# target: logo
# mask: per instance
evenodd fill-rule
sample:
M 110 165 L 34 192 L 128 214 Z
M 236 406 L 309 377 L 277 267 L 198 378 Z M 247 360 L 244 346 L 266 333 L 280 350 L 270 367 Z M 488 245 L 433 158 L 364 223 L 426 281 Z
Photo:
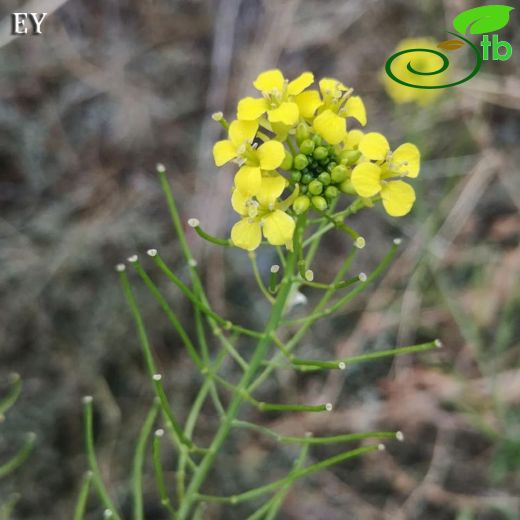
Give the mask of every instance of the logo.
M 29 34 L 38 35 L 42 34 L 41 26 L 48 13 L 36 13 L 16 12 L 11 14 L 12 35 L 25 35 Z M 28 33 L 31 28 L 33 33 Z M 30 29 L 27 29 L 29 25 Z
M 494 33 L 490 39 L 489 33 L 495 32 L 506 26 L 509 22 L 510 12 L 515 8 L 505 5 L 490 5 L 470 9 L 459 13 L 452 22 L 457 33 L 448 31 L 455 39 L 446 40 L 438 44 L 438 48 L 448 52 L 455 51 L 466 45 L 470 47 L 475 58 L 475 65 L 471 72 L 466 77 L 448 84 L 438 85 L 420 85 L 405 81 L 397 77 L 392 70 L 392 64 L 398 57 L 411 53 L 423 52 L 436 55 L 442 60 L 442 64 L 434 71 L 424 71 L 415 69 L 411 60 L 406 67 L 409 73 L 420 76 L 433 76 L 444 72 L 449 66 L 449 60 L 446 54 L 435 49 L 417 48 L 401 50 L 389 57 L 385 65 L 386 74 L 396 82 L 409 87 L 424 89 L 436 89 L 452 87 L 468 81 L 479 72 L 483 61 L 493 60 L 506 61 L 512 56 L 512 47 L 509 42 L 500 40 L 498 35 Z M 479 47 L 463 36 L 468 34 L 473 35 L 483 35 Z

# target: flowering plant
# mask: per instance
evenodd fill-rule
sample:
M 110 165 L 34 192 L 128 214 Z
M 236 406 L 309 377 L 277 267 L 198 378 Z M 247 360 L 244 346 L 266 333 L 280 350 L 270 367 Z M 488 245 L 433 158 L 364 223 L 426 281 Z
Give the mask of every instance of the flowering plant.
M 160 306 L 177 333 L 203 382 L 183 425 L 166 391 L 124 263 L 117 266 L 125 296 L 134 318 L 155 399 L 139 437 L 133 463 L 132 484 L 134 518 L 143 519 L 142 478 L 147 440 L 160 416 L 163 427 L 156 430 L 152 443 L 152 459 L 158 491 L 166 513 L 173 519 L 201 518 L 208 504 L 231 506 L 240 503 L 252 503 L 250 519 L 274 519 L 292 483 L 299 479 L 346 460 L 383 448 L 380 439 L 402 439 L 401 432 L 385 431 L 347 433 L 331 437 L 286 436 L 238 417 L 245 404 L 264 412 L 322 413 L 332 411 L 333 403 L 266 403 L 254 397 L 256 391 L 278 367 L 301 371 L 344 370 L 348 365 L 401 354 L 427 350 L 440 345 L 438 341 L 362 354 L 344 359 L 304 359 L 294 351 L 310 328 L 321 319 L 333 315 L 376 280 L 388 267 L 401 241 L 395 239 L 389 251 L 372 272 L 347 275 L 357 254 L 365 245 L 365 239 L 344 221 L 351 215 L 380 201 L 387 214 L 398 217 L 408 214 L 416 198 L 412 186 L 402 179 L 418 177 L 421 156 L 415 145 L 406 142 L 392 151 L 387 139 L 380 133 L 350 129 L 351 120 L 367 125 L 364 102 L 342 83 L 329 77 L 319 81 L 317 90 L 310 88 L 315 79 L 309 71 L 288 82 L 278 69 L 261 73 L 253 83 L 262 97 L 246 97 L 238 103 L 236 119 L 229 123 L 220 112 L 213 117 L 224 127 L 228 137 L 214 144 L 213 153 L 217 167 L 232 161 L 238 165 L 231 191 L 231 205 L 240 217 L 232 228 L 229 239 L 216 238 L 204 231 L 195 217 L 187 223 L 204 239 L 219 246 L 247 249 L 259 289 L 272 307 L 263 328 L 251 329 L 215 313 L 204 289 L 163 165 L 158 166 L 159 177 L 191 279 L 187 282 L 173 272 L 155 248 L 147 252 L 157 267 L 193 306 L 196 340 L 192 338 L 136 254 L 127 260 Z M 281 443 L 300 445 L 301 453 L 286 476 L 262 486 L 226 497 L 207 493 L 218 486 L 208 478 L 225 443 L 235 429 L 252 430 Z M 78 501 L 77 518 L 82 518 L 89 487 L 92 482 L 105 508 L 105 517 L 121 518 L 119 501 L 112 498 L 102 479 L 94 451 L 92 397 L 84 398 L 87 454 L 90 468 Z M 341 231 L 354 244 L 332 281 L 316 281 L 311 266 L 323 237 L 334 228 Z M 375 440 L 312 464 L 305 463 L 308 451 L 313 445 L 350 443 L 367 439 Z M 212 402 L 220 421 L 211 441 L 203 446 L 197 434 L 201 410 L 206 401 Z M 166 479 L 161 447 L 165 431 L 177 453 L 175 498 Z M 315 308 L 298 317 L 293 304 L 304 287 L 322 293 Z M 266 275 L 260 272 L 254 251 L 263 243 L 274 247 L 278 260 Z M 233 359 L 241 373 L 237 381 L 229 381 L 220 371 L 226 358 Z M 253 351 L 242 352 L 238 337 L 254 343 Z M 211 331 L 211 342 L 205 326 Z

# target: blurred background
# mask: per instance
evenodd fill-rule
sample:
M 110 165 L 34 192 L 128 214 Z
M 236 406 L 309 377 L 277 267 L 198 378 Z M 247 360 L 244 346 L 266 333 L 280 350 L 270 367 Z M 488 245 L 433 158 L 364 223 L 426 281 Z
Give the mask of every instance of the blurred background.
M 152 398 L 133 325 L 112 266 L 128 256 L 154 246 L 181 274 L 186 273 L 154 170 L 156 162 L 165 163 L 184 218 L 198 217 L 205 229 L 224 237 L 235 219 L 227 199 L 233 171 L 217 171 L 211 160 L 211 144 L 221 136 L 221 129 L 209 116 L 218 109 L 231 116 L 238 97 L 254 94 L 250 83 L 261 70 L 279 66 L 290 79 L 309 69 L 318 77 L 332 75 L 357 90 L 368 106 L 368 129 L 385 132 L 394 147 L 409 139 L 423 152 L 422 173 L 414 184 L 419 197 L 411 216 L 391 220 L 380 209 L 358 214 L 352 224 L 368 239 L 353 272 L 370 271 L 396 236 L 404 237 L 401 253 L 383 280 L 339 315 L 314 328 L 298 351 L 303 357 L 332 358 L 441 338 L 443 350 L 360 365 L 345 371 L 304 376 L 280 371 L 257 394 L 274 402 L 334 402 L 331 414 L 261 415 L 245 406 L 242 415 L 283 433 L 327 435 L 381 429 L 403 430 L 405 443 L 389 442 L 385 453 L 342 464 L 298 483 L 288 496 L 278 518 L 290 520 L 475 520 L 518 520 L 520 508 L 520 293 L 519 289 L 520 121 L 519 33 L 517 11 L 500 35 L 514 46 L 508 62 L 485 62 L 480 73 L 467 84 L 445 90 L 432 105 L 395 105 L 382 88 L 381 68 L 402 38 L 427 35 L 443 41 L 457 12 L 479 4 L 468 1 L 334 0 L 41 0 L 34 2 L 3 0 L 0 12 L 0 397 L 7 391 L 9 373 L 18 372 L 24 380 L 22 396 L 0 425 L 0 463 L 19 449 L 26 432 L 35 432 L 38 440 L 29 461 L 0 483 L 0 505 L 19 492 L 20 498 L 10 519 L 70 519 L 86 464 L 84 454 L 81 397 L 90 393 L 95 399 L 96 442 L 103 474 L 127 519 L 130 514 L 129 468 L 134 442 Z M 246 253 L 207 247 L 189 233 L 213 306 L 228 317 L 259 327 L 268 312 L 253 281 Z M 227 443 L 208 484 L 208 493 L 231 494 L 281 477 L 297 453 L 242 431 Z M 183 419 L 200 381 L 173 331 L 151 297 L 135 279 L 136 291 L 166 383 L 179 416 Z M 312 268 L 319 279 L 328 280 L 350 247 L 343 234 L 330 234 Z M 14 11 L 52 12 L 43 23 L 44 35 L 11 38 L 9 14 Z M 146 465 L 146 519 L 164 519 L 154 485 L 152 467 Z M 190 308 L 153 268 L 151 272 L 190 329 Z M 233 510 L 212 506 L 204 516 L 209 519 L 243 519 L 252 512 L 248 504 Z M 205 440 L 215 425 L 215 413 L 207 407 L 198 433 Z M 313 462 L 334 454 L 338 447 L 311 449 Z M 260 250 L 259 265 L 265 273 L 274 259 Z M 101 507 L 92 499 L 88 519 L 101 518 Z M 230 363 L 224 371 L 232 380 L 236 370 Z M 471 67 L 461 58 L 458 71 Z

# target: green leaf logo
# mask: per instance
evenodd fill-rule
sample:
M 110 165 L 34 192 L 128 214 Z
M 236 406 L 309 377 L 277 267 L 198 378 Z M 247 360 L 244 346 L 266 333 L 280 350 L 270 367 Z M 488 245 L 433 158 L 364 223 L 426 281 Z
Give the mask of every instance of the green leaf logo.
M 510 13 L 514 8 L 506 5 L 489 5 L 474 8 L 461 12 L 454 18 L 453 23 L 454 28 L 461 34 L 482 34 L 496 31 L 506 26 L 509 21 Z

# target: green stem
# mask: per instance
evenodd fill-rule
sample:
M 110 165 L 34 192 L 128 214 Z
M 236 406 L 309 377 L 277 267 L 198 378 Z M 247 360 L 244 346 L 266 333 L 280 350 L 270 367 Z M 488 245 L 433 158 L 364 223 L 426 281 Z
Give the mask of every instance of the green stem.
M 158 402 L 155 402 L 147 416 L 139 435 L 133 461 L 133 467 L 132 471 L 133 483 L 132 488 L 134 509 L 133 510 L 135 520 L 144 520 L 143 503 L 142 476 L 144 457 L 148 438 L 151 432 L 159 410 L 160 406 Z
M 107 508 L 112 514 L 115 520 L 122 520 L 106 489 L 98 464 L 94 446 L 93 429 L 93 420 L 92 397 L 88 396 L 83 399 L 84 407 L 85 434 L 86 450 L 90 468 L 92 472 L 93 480 L 95 486 L 98 494 L 105 508 Z
M 311 435 L 301 436 L 289 436 L 280 434 L 270 429 L 250 422 L 235 420 L 233 426 L 254 431 L 267 436 L 280 443 L 292 445 L 318 445 L 340 443 L 349 442 L 366 439 L 399 439 L 401 435 L 400 432 L 380 431 L 356 433 L 352 434 L 344 434 L 335 436 L 315 437 Z
M 166 484 L 164 478 L 164 472 L 161 460 L 160 447 L 161 438 L 163 434 L 163 430 L 157 430 L 155 433 L 152 444 L 152 456 L 156 481 L 161 502 L 161 504 L 169 513 L 172 519 L 176 519 L 176 513 L 171 504 L 171 502 L 168 496 Z
M 277 514 L 285 499 L 285 498 L 291 487 L 291 483 L 288 483 L 280 490 L 273 496 L 272 501 L 267 510 L 265 520 L 275 520 Z M 303 445 L 301 449 L 299 455 L 294 463 L 292 471 L 289 474 L 289 476 L 294 475 L 295 472 L 299 470 L 303 467 L 308 453 L 309 447 L 308 445 Z
M 248 256 L 250 260 L 255 279 L 260 290 L 265 297 L 269 303 L 273 304 L 275 300 L 269 292 L 265 286 L 261 277 L 258 267 L 256 259 L 256 253 L 253 251 L 248 253 Z
M 130 263 L 134 268 L 163 310 L 170 322 L 181 338 L 185 346 L 188 353 L 199 370 L 199 371 L 203 371 L 204 365 L 196 351 L 195 347 L 188 335 L 185 329 L 171 308 L 154 283 L 142 267 L 139 261 L 137 260 Z
M 199 300 L 197 296 L 172 272 L 157 253 L 154 257 L 154 259 L 157 265 L 163 272 L 183 293 L 191 301 L 193 305 L 206 315 L 214 320 L 221 325 L 227 330 L 231 330 L 238 333 L 257 338 L 260 338 L 263 334 L 262 332 L 251 330 L 232 323 L 231 321 L 225 319 L 210 309 L 208 305 Z
M 277 361 L 283 356 L 288 354 L 292 351 L 314 322 L 310 321 L 306 321 L 300 328 L 291 338 L 285 346 L 285 352 L 278 353 L 274 358 L 274 363 L 270 363 L 260 374 L 247 390 L 251 393 L 267 379 L 275 367 Z M 332 285 L 339 282 L 343 278 L 355 259 L 359 250 L 357 248 L 353 247 L 334 278 Z M 324 294 L 314 309 L 314 313 L 317 313 L 324 308 L 334 293 L 334 289 L 329 289 Z
M 5 502 L 0 505 L 0 520 L 12 520 L 12 513 L 16 505 L 20 498 L 21 498 L 19 494 L 15 493 L 8 496 Z
M 88 471 L 84 476 L 78 497 L 75 508 L 73 520 L 83 520 L 84 518 L 88 496 L 93 475 L 91 471 Z
M 0 401 L 0 417 L 4 415 L 15 403 L 21 393 L 22 383 L 20 376 L 16 373 L 12 373 L 10 379 L 11 387 L 6 397 Z
M 240 494 L 227 497 L 221 496 L 201 495 L 197 495 L 197 499 L 201 501 L 220 503 L 236 504 L 256 498 L 264 494 L 269 493 L 281 487 L 292 483 L 297 480 L 349 459 L 368 453 L 379 450 L 380 445 L 370 445 L 339 454 L 307 467 L 293 472 L 281 479 Z
M 194 228 L 194 229 L 199 236 L 205 240 L 216 245 L 228 247 L 232 246 L 230 239 L 221 239 L 213 236 L 203 230 L 200 226 L 197 219 L 190 219 L 188 222 L 189 225 Z
M 361 293 L 364 289 L 384 272 L 390 264 L 394 257 L 398 247 L 398 243 L 394 243 L 389 251 L 375 269 L 370 274 L 365 281 L 361 283 L 331 306 L 322 311 L 316 312 L 308 316 L 292 320 L 286 321 L 283 325 L 292 325 L 301 323 L 305 323 L 309 321 L 314 322 L 323 317 L 331 315 L 352 300 L 356 296 Z
M 180 442 L 191 449 L 195 449 L 190 440 L 185 438 L 180 427 L 177 422 L 170 407 L 161 382 L 161 377 L 157 370 L 142 317 L 125 271 L 120 271 L 120 278 L 126 299 L 134 319 L 149 376 L 156 395 L 161 403 L 162 411 L 168 420 L 174 431 L 177 435 Z M 179 451 L 182 451 L 182 446 L 178 445 Z
M 291 359 L 291 363 L 298 366 L 308 367 L 315 370 L 324 369 L 345 369 L 347 365 L 388 357 L 430 350 L 438 347 L 441 345 L 438 340 L 433 341 L 406 347 L 386 350 L 353 356 L 339 360 L 324 361 L 316 360 L 302 359 L 294 357 Z
M 36 435 L 32 432 L 27 434 L 26 439 L 23 445 L 15 455 L 8 461 L 2 465 L 0 465 L 0 479 L 3 478 L 11 473 L 24 463 L 29 456 L 33 449 L 36 439 Z
M 215 461 L 217 455 L 228 436 L 235 418 L 243 401 L 240 391 L 245 390 L 255 375 L 264 359 L 271 342 L 270 336 L 277 328 L 280 322 L 286 302 L 291 290 L 292 285 L 290 278 L 293 273 L 295 260 L 293 253 L 289 253 L 284 279 L 281 284 L 280 290 L 271 311 L 271 315 L 265 329 L 265 334 L 259 341 L 249 364 L 248 370 L 243 375 L 238 386 L 239 392 L 235 394 L 209 448 L 194 474 L 186 493 L 185 498 L 179 510 L 179 520 L 187 520 L 195 502 L 197 495 Z

